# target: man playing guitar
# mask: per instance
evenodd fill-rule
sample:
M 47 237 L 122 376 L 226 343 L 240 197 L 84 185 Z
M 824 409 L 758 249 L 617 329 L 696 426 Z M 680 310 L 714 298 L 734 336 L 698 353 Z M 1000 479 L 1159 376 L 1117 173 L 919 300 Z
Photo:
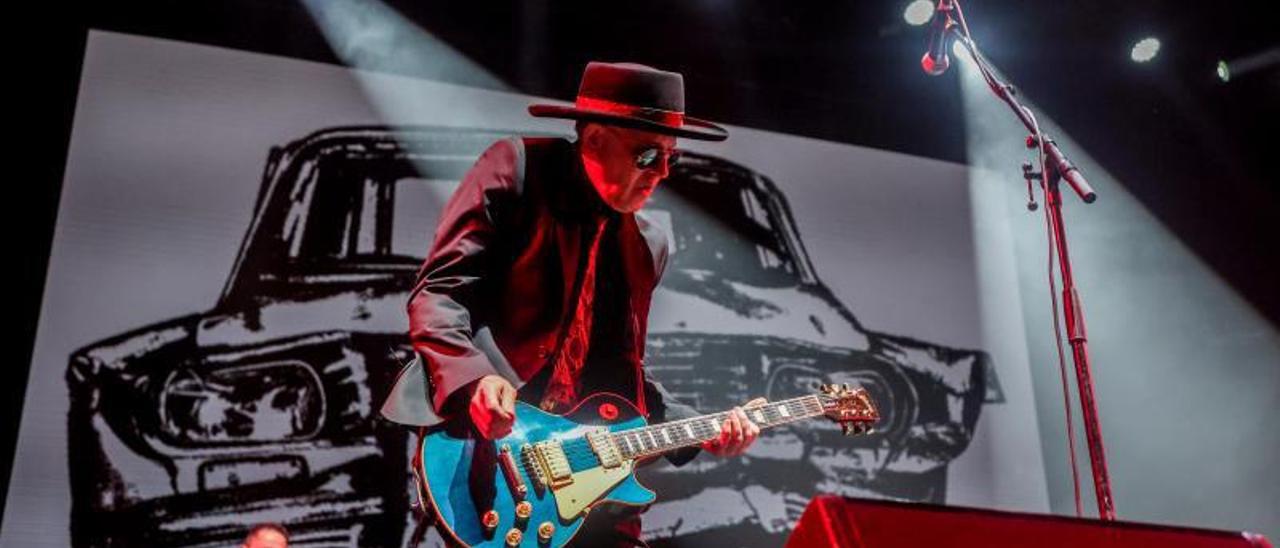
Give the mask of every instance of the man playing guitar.
M 551 138 L 511 138 L 492 145 L 468 172 L 442 213 L 430 254 L 420 270 L 408 306 L 411 342 L 419 359 L 403 372 L 382 412 L 390 418 L 413 416 L 409 423 L 426 425 L 466 419 L 482 439 L 495 440 L 512 433 L 517 399 L 552 413 L 564 413 L 591 393 L 610 392 L 629 400 L 652 423 L 697 416 L 645 373 L 642 362 L 650 300 L 668 260 L 668 235 L 639 211 L 677 159 L 676 138 L 723 141 L 728 131 L 711 123 L 684 115 L 683 76 L 641 65 L 591 62 L 586 68 L 573 106 L 531 105 L 531 115 L 576 120 L 576 141 Z M 594 513 L 573 540 L 578 545 L 641 545 L 639 512 L 624 508 Z M 740 456 L 758 436 L 760 430 L 739 407 L 728 413 L 718 436 L 700 447 L 718 456 Z M 677 466 L 697 456 L 698 446 L 666 455 Z M 402 385 L 425 382 L 430 404 L 413 399 L 428 399 Z

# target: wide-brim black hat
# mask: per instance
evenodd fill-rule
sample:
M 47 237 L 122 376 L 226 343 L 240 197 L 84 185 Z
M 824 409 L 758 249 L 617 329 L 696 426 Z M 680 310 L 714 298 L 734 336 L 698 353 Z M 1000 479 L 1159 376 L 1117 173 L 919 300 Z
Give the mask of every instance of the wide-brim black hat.
M 584 71 L 575 105 L 570 106 L 543 104 L 529 105 L 529 113 L 534 116 L 580 120 L 624 127 L 685 138 L 712 141 L 723 141 L 729 136 L 727 130 L 711 122 L 684 115 L 684 80 L 681 74 L 632 63 L 616 63 L 590 62 Z

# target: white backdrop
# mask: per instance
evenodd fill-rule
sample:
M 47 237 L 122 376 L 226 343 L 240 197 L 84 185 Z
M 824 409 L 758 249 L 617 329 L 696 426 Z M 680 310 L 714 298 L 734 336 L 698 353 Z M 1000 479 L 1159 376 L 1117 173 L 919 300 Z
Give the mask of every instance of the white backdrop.
M 112 33 L 90 33 L 28 389 L 0 543 L 5 546 L 66 546 L 70 502 L 67 444 L 67 358 L 74 349 L 149 324 L 209 309 L 219 296 L 250 219 L 268 149 L 329 126 L 386 123 L 566 133 L 568 123 L 530 118 L 524 107 L 541 99 L 215 48 Z M 1005 401 L 983 406 L 969 447 L 948 466 L 946 503 L 1041 512 L 1049 509 L 1008 226 L 971 204 L 969 175 L 963 166 L 875 150 L 731 126 L 731 139 L 722 145 L 681 142 L 681 146 L 737 162 L 771 178 L 786 196 L 819 276 L 868 329 L 959 348 L 982 349 L 991 355 Z

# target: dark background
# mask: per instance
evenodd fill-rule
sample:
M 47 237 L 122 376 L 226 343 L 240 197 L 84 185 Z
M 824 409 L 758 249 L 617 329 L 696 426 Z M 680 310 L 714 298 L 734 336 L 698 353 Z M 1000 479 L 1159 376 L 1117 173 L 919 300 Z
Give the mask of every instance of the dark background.
M 973 0 L 964 4 L 973 34 L 988 57 L 1050 117 L 1273 325 L 1279 325 L 1280 233 L 1272 223 L 1280 192 L 1273 159 L 1280 109 L 1280 67 L 1274 66 L 1221 83 L 1213 73 L 1218 59 L 1231 60 L 1280 46 L 1280 6 L 1273 2 L 1084 1 L 1064 3 Z M 684 72 L 691 114 L 728 123 L 960 162 L 965 160 L 964 123 L 955 70 L 933 79 L 918 69 L 926 29 L 908 26 L 901 15 L 907 1 L 822 3 L 707 0 L 615 3 L 577 1 L 441 2 L 389 0 L 384 3 L 483 66 L 519 92 L 571 100 L 587 60 L 629 60 Z M 160 37 L 336 64 L 338 59 L 301 3 L 296 1 L 228 0 L 219 2 L 70 3 L 9 20 L 19 41 L 7 57 L 23 77 L 10 119 L 18 145 L 9 149 L 9 164 L 20 166 L 9 184 L 18 191 L 9 208 L 16 225 L 18 274 L 10 292 L 16 328 L 6 347 L 8 367 L 1 381 L 0 494 L 6 491 L 36 328 L 88 28 Z M 1131 44 L 1145 35 L 1159 36 L 1164 45 L 1155 61 L 1141 66 L 1128 59 Z M 387 69 L 407 72 L 401 63 Z

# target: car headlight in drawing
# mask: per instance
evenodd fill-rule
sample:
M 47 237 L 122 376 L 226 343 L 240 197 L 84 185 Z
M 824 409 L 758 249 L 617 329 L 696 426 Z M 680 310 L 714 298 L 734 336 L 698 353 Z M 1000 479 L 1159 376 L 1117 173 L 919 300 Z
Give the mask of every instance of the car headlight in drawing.
M 307 440 L 316 435 L 323 426 L 326 402 L 321 381 L 311 368 L 300 362 L 281 362 L 230 367 L 209 371 L 199 371 L 193 368 L 183 368 L 170 373 L 160 394 L 161 429 L 177 445 L 208 445 Z

